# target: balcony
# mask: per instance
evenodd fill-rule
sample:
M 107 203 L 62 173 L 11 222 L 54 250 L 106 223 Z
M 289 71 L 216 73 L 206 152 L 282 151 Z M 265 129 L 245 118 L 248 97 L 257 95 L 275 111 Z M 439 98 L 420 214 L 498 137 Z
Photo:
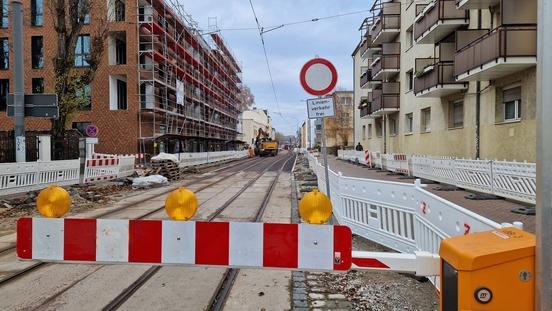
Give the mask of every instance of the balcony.
M 463 90 L 467 90 L 468 83 L 456 82 L 454 74 L 454 63 L 451 61 L 441 61 L 435 58 L 424 58 L 420 59 L 415 59 L 415 65 L 416 75 L 414 81 L 414 92 L 417 97 L 442 97 L 457 93 Z
M 382 45 L 382 54 L 381 54 L 375 58 L 371 65 L 371 71 L 373 75 L 373 80 L 386 80 L 396 75 L 400 72 L 400 43 L 386 43 Z
M 500 0 L 455 0 L 456 2 L 456 7 L 459 9 L 465 10 L 476 9 L 487 9 L 494 6 L 498 5 L 500 2 Z
M 383 4 L 378 17 L 370 29 L 374 44 L 380 44 L 390 42 L 395 39 L 400 32 L 401 20 L 400 16 L 401 10 L 401 2 L 388 2 Z
M 435 0 L 427 5 L 417 5 L 417 11 L 419 10 L 415 20 L 414 33 L 415 39 L 417 44 L 433 44 L 440 41 L 452 33 L 459 27 L 469 24 L 469 11 L 461 10 L 457 10 L 455 4 L 455 0 Z
M 372 40 L 372 37 L 367 33 L 365 37 L 366 37 L 363 44 L 362 45 L 360 51 L 361 57 L 364 59 L 372 57 L 377 52 L 381 51 L 381 46 L 379 45 L 374 44 Z
M 380 89 L 374 89 L 372 94 L 373 98 L 371 106 L 371 114 L 374 116 L 379 116 L 392 113 L 398 112 L 400 107 L 400 82 L 383 82 Z
M 361 76 L 360 79 L 360 84 L 361 88 L 366 89 L 364 88 L 369 88 L 369 82 L 373 81 L 372 80 L 372 75 L 371 70 L 367 69 Z
M 497 79 L 536 65 L 537 59 L 537 29 L 535 24 L 531 26 L 502 26 L 491 31 L 473 40 L 473 35 L 474 31 L 469 30 L 457 32 L 457 39 L 456 43 L 457 51 L 454 62 L 455 64 L 455 73 L 457 81 L 484 81 Z
M 368 119 L 371 115 L 372 111 L 371 109 L 372 99 L 372 92 L 368 92 L 368 97 L 364 98 L 362 98 L 358 108 L 360 111 L 360 118 L 364 119 Z

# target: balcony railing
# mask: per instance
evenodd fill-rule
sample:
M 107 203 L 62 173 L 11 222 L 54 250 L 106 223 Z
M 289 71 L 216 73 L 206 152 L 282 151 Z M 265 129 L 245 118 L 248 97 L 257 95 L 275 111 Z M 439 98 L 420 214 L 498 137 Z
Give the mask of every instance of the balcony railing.
M 360 86 L 363 87 L 369 82 L 373 79 L 372 78 L 371 70 L 367 70 L 361 75 L 360 80 Z
M 435 0 L 435 1 L 427 5 L 420 13 L 417 17 L 414 28 L 414 35 L 416 40 L 418 40 L 429 30 L 436 25 L 441 25 L 441 28 L 438 32 L 438 38 L 433 42 L 440 40 L 462 24 L 467 23 L 469 18 L 469 11 L 461 10 L 456 9 L 455 0 Z M 460 21 L 460 23 L 453 23 L 453 21 Z
M 460 9 L 487 9 L 494 6 L 499 4 L 501 0 L 455 0 L 456 4 L 456 7 Z
M 374 79 L 379 80 L 382 78 L 387 78 L 391 75 L 393 75 L 400 70 L 400 43 L 386 43 L 382 45 L 382 54 L 374 60 L 374 61 L 371 65 L 371 70 L 373 74 Z M 389 74 L 384 74 L 385 71 Z
M 502 59 L 506 62 L 510 57 L 536 57 L 537 51 L 537 29 L 535 24 L 531 26 L 501 26 L 487 33 L 471 42 L 464 45 L 468 40 L 462 38 L 467 31 L 457 31 L 457 38 L 461 38 L 457 42 L 457 52 L 455 56 L 455 75 L 457 76 L 466 73 L 477 68 L 482 68 L 485 64 Z
M 466 85 L 465 84 L 456 82 L 454 74 L 454 63 L 450 61 L 440 61 L 437 59 L 429 58 L 431 59 L 424 58 L 422 59 L 416 59 L 416 76 L 414 82 L 414 93 L 417 95 L 424 91 L 429 90 L 436 87 L 440 87 L 439 91 L 442 92 L 448 85 L 453 87 L 450 93 L 457 91 Z
M 401 10 L 401 2 L 387 2 L 389 3 L 384 3 L 382 8 L 377 19 L 371 29 L 371 34 L 374 39 L 375 43 L 379 43 L 386 42 L 391 39 L 395 36 L 400 32 L 401 20 L 400 14 Z M 383 32 L 388 32 L 390 31 L 394 32 L 388 36 L 382 36 Z
M 400 82 L 383 82 L 380 89 L 373 89 L 373 100 L 371 106 L 371 110 L 372 114 L 380 114 L 384 113 L 389 110 L 393 111 L 397 111 L 400 107 Z
M 364 118 L 371 115 L 371 106 L 372 105 L 368 104 L 365 106 L 360 108 L 360 118 Z

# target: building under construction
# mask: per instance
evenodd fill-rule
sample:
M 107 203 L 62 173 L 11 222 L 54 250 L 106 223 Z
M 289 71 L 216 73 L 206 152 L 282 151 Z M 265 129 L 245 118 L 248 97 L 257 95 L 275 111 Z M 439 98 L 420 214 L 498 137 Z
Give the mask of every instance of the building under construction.
M 83 27 L 76 48 L 76 67 L 86 67 L 86 54 L 90 52 L 90 33 L 94 32 L 98 19 L 107 15 L 108 36 L 103 60 L 97 71 L 95 79 L 87 92 L 90 97 L 90 105 L 81 110 L 73 120 L 72 127 L 82 130 L 92 123 L 99 128 L 99 144 L 96 148 L 97 152 L 118 153 L 200 152 L 210 150 L 226 150 L 236 148 L 239 143 L 236 139 L 238 118 L 240 111 L 241 68 L 217 31 L 203 32 L 182 7 L 169 0 L 165 2 L 160 0 L 111 0 L 94 2 L 88 24 Z M 32 14 L 25 14 L 24 43 L 25 52 L 26 92 L 54 92 L 53 60 L 57 41 L 52 18 L 46 2 L 32 0 L 24 3 L 24 9 Z M 1 55 L 7 64 L 5 72 L 0 67 L 0 93 L 8 93 L 13 84 L 8 50 Z M 50 121 L 42 119 L 29 119 L 26 126 L 28 130 L 49 129 Z M 0 112 L 0 126 L 2 130 L 13 130 L 12 120 Z M 11 45 L 11 26 L 7 20 L 0 34 Z M 42 59 L 40 66 L 35 66 L 35 59 Z M 0 104 L 0 110 L 5 110 L 5 105 Z

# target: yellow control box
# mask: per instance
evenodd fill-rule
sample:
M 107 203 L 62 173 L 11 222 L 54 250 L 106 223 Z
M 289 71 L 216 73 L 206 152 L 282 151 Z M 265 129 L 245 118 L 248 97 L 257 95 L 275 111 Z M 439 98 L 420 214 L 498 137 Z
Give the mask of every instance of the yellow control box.
M 455 237 L 442 241 L 440 248 L 441 264 L 441 310 L 446 311 L 471 311 L 482 310 L 505 311 L 511 310 L 515 311 L 534 310 L 534 296 L 535 236 L 531 234 L 515 228 L 503 228 L 497 230 L 475 233 L 463 236 Z

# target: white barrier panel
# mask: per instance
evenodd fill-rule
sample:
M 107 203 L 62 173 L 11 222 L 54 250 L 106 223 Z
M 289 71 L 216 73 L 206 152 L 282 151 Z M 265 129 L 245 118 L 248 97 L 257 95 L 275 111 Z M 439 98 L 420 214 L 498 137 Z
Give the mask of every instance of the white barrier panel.
M 135 156 L 118 156 L 119 162 L 119 169 L 118 178 L 130 176 L 134 174 L 135 170 L 135 163 L 136 159 Z
M 0 195 L 4 195 L 28 192 L 41 189 L 51 184 L 61 185 L 60 186 L 76 184 L 79 182 L 79 176 L 80 162 L 77 158 L 76 160 L 69 160 L 42 162 L 10 163 L 4 163 L 0 164 Z
M 85 183 L 111 180 L 117 178 L 119 173 L 119 159 L 115 157 L 113 158 L 91 159 L 87 159 L 85 162 L 85 171 L 83 181 Z
M 488 230 L 501 227 L 501 225 L 439 197 L 423 189 L 420 184 L 411 184 L 347 177 L 337 174 L 330 169 L 329 174 L 331 189 L 331 199 L 334 211 L 334 215 L 339 223 L 348 225 L 354 233 L 393 249 L 401 252 L 410 253 L 417 251 L 424 251 L 437 254 L 441 240 L 453 236 Z M 317 176 L 319 184 L 324 184 L 324 168 L 314 156 L 308 154 L 309 164 Z M 320 190 L 325 192 L 324 186 Z
M 536 165 L 532 163 L 460 159 L 448 157 L 435 157 L 416 155 L 409 156 L 402 154 L 382 154 L 371 152 L 372 166 L 417 177 L 457 186 L 465 189 L 492 194 L 519 201 L 536 204 Z M 346 149 L 338 153 L 338 159 L 349 160 L 359 157 Z M 367 162 L 358 161 L 363 164 Z
M 248 150 L 241 150 L 239 151 L 227 151 L 213 152 L 191 153 L 180 153 L 176 155 L 180 160 L 179 167 L 187 167 L 219 162 L 231 160 L 244 158 L 248 156 Z

